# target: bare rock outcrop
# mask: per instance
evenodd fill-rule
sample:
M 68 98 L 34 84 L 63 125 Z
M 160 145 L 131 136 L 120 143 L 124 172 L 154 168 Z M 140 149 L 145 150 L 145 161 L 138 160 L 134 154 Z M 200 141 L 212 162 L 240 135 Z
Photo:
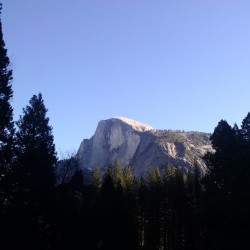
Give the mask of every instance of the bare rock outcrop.
M 182 167 L 185 172 L 193 163 L 196 157 L 202 168 L 206 167 L 201 157 L 208 151 L 211 150 L 211 146 L 208 133 L 175 131 L 165 130 L 155 130 L 150 126 L 146 124 L 126 118 L 120 117 L 100 121 L 92 138 L 88 139 L 84 139 L 79 148 L 77 156 L 83 169 L 84 168 L 94 169 L 97 166 L 103 169 L 118 160 L 122 167 L 130 165 L 133 172 L 136 176 L 144 176 L 149 167 L 155 167 L 164 168 L 167 164 L 171 164 Z

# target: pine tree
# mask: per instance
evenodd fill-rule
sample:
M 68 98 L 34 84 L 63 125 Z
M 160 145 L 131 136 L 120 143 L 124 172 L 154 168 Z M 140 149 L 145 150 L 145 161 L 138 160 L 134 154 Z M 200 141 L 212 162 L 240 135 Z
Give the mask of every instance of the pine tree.
M 137 194 L 138 198 L 136 199 L 137 201 L 137 205 L 136 209 L 137 213 L 137 218 L 138 236 L 138 241 L 139 249 L 148 249 L 148 239 L 147 234 L 148 214 L 148 198 L 149 192 L 147 184 L 145 180 L 141 177 L 138 184 L 138 189 Z
M 23 110 L 23 114 L 17 123 L 18 128 L 17 135 L 18 159 L 17 177 L 20 188 L 27 193 L 26 195 L 31 199 L 40 200 L 42 202 L 46 202 L 47 198 L 50 196 L 55 184 L 55 178 L 54 171 L 57 160 L 52 132 L 52 128 L 49 124 L 49 119 L 46 115 L 47 111 L 41 93 L 37 96 L 35 95 L 30 99 L 30 104 Z
M 174 238 L 173 236 L 174 230 L 173 213 L 174 215 L 173 202 L 173 198 L 172 198 L 174 191 L 174 179 L 175 169 L 172 165 L 168 164 L 164 172 L 163 173 L 163 219 L 162 217 L 163 223 L 163 248 L 164 250 L 169 249 L 171 249 L 173 244 Z
M 7 50 L 5 47 L 5 43 L 3 39 L 2 23 L 0 18 L 0 222 L 0 243 L 1 241 L 0 249 L 10 249 L 10 243 L 8 246 L 4 244 L 7 242 L 11 232 L 13 232 L 13 224 L 11 229 L 9 225 L 8 208 L 10 196 L 9 193 L 11 189 L 12 185 L 12 181 L 10 181 L 9 174 L 13 167 L 13 163 L 15 158 L 14 153 L 14 136 L 15 132 L 13 118 L 13 109 L 10 103 L 12 99 L 13 95 L 12 85 L 11 83 L 13 78 L 12 75 L 12 71 L 10 65 L 10 61 L 7 55 Z M 0 16 L 2 9 L 2 5 L 0 2 Z M 12 219 L 14 221 L 12 216 L 11 220 Z
M 54 170 L 57 160 L 51 126 L 49 126 L 49 119 L 46 115 L 47 110 L 45 107 L 41 93 L 37 96 L 35 95 L 31 98 L 30 103 L 23 111 L 24 113 L 17 122 L 18 130 L 16 134 L 16 146 L 17 154 L 15 164 L 11 176 L 13 181 L 11 198 L 9 202 L 8 218 L 15 223 L 6 225 L 9 229 L 8 237 L 14 239 L 13 244 L 15 247 L 11 245 L 9 249 L 23 248 L 30 249 L 49 249 L 44 246 L 52 243 L 53 232 L 51 227 L 53 218 L 52 214 L 54 207 L 54 189 L 55 181 Z
M 91 177 L 91 184 L 94 188 L 98 190 L 99 189 L 100 189 L 102 182 L 100 171 L 99 167 L 96 167 L 93 171 Z
M 249 143 L 250 145 L 250 111 L 244 119 L 243 119 L 240 132 L 242 136 L 244 141 Z
M 248 178 L 248 177 L 250 173 L 250 166 L 249 168 L 250 162 L 250 114 L 249 112 L 245 118 L 244 118 L 242 122 L 241 129 L 237 131 L 239 131 L 239 138 L 240 136 L 239 147 L 240 151 L 238 153 L 240 154 L 239 159 L 239 165 L 241 166 L 242 178 L 243 183 L 245 184 L 249 183 Z
M 174 211 L 175 216 L 175 226 L 174 224 L 175 232 L 175 245 L 174 249 L 185 249 L 186 247 L 187 232 L 186 223 L 188 206 L 187 199 L 187 195 L 185 181 L 185 177 L 181 168 L 178 167 L 175 172 L 174 189 L 174 195 L 173 200 L 175 213 Z
M 196 207 L 198 205 L 201 194 L 201 182 L 202 174 L 200 166 L 198 161 L 196 157 L 194 160 L 193 173 L 193 195 L 194 201 L 193 199 L 194 204 L 192 204 Z
M 9 169 L 14 157 L 13 155 L 14 143 L 14 134 L 15 132 L 13 118 L 13 109 L 10 104 L 10 102 L 13 96 L 12 85 L 11 86 L 12 76 L 12 71 L 10 68 L 10 61 L 7 55 L 7 49 L 5 48 L 5 44 L 3 39 L 2 26 L 1 19 L 0 22 L 0 181 Z M 2 8 L 2 4 L 0 4 L 0 15 Z
M 233 173 L 233 169 L 235 166 L 235 156 L 234 154 L 236 145 L 235 134 L 234 130 L 225 120 L 221 120 L 218 124 L 213 133 L 211 137 L 212 145 L 215 151 L 214 153 L 207 153 L 205 157 L 206 163 L 207 163 L 208 171 L 206 175 L 204 180 L 205 186 L 209 187 L 210 190 L 215 189 L 225 190 L 229 188 L 231 184 L 231 180 Z
M 147 228 L 147 235 L 149 247 L 152 249 L 160 249 L 161 241 L 161 214 L 162 208 L 161 204 L 162 192 L 162 185 L 160 172 L 158 168 L 153 169 L 149 167 L 147 174 L 147 178 L 149 189 L 148 211 L 148 220 L 149 222 Z
M 158 167 L 154 169 L 150 167 L 147 172 L 147 180 L 148 184 L 152 186 L 154 185 L 158 185 L 161 181 L 161 175 Z
M 207 249 L 244 249 L 249 247 L 249 243 L 247 243 L 247 227 L 249 224 L 248 206 L 249 208 L 249 186 L 247 187 L 249 177 L 249 173 L 245 170 L 249 169 L 249 165 L 246 160 L 248 156 L 245 150 L 247 146 L 249 126 L 249 116 L 243 120 L 242 127 L 240 131 L 236 125 L 232 128 L 226 121 L 220 121 L 211 137 L 213 147 L 216 152 L 207 154 L 205 158 L 208 166 L 208 171 L 203 180 L 205 190 L 202 196 L 201 204 L 202 212 L 202 226 L 203 244 L 207 246 Z
M 123 177 L 124 183 L 126 190 L 128 190 L 132 188 L 133 183 L 134 179 L 133 175 L 129 166 L 126 166 L 124 170 L 123 171 Z
M 116 186 L 121 185 L 123 188 L 124 186 L 124 182 L 122 169 L 120 164 L 117 159 L 114 163 L 112 175 L 112 178 L 115 186 L 118 187 Z

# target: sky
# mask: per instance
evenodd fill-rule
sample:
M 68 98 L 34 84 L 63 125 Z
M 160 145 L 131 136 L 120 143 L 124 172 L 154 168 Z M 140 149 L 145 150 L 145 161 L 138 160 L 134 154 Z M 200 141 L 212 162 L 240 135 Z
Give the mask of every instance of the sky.
M 2 0 L 3 8 L 1 16 L 5 43 L 12 66 L 14 79 L 12 83 L 14 94 L 12 103 L 14 110 L 14 119 L 18 120 L 24 108 L 34 94 L 42 93 L 53 130 L 56 147 L 60 154 L 76 151 L 84 138 L 89 138 L 94 134 L 98 121 L 118 116 L 128 117 L 149 124 L 156 129 L 179 129 L 195 131 L 212 132 L 222 118 L 232 125 L 236 122 L 239 126 L 250 109 L 250 0 L 244 0 L 74 0 L 70 1 L 62 0 Z

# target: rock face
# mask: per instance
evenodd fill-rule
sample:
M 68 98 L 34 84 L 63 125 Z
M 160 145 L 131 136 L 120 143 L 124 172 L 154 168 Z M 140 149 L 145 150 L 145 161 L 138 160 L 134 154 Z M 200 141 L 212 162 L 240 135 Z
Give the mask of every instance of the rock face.
M 90 139 L 84 139 L 79 148 L 77 156 L 83 169 L 84 168 L 94 169 L 97 166 L 103 169 L 118 160 L 122 167 L 130 165 L 133 172 L 136 176 L 144 176 L 149 167 L 154 167 L 165 168 L 168 163 L 182 167 L 185 172 L 193 163 L 196 157 L 202 168 L 206 167 L 201 157 L 209 150 L 211 150 L 211 145 L 209 139 L 210 134 L 198 132 L 187 132 L 163 130 L 155 130 L 150 126 L 146 124 L 126 118 L 120 117 L 99 121 L 94 136 Z

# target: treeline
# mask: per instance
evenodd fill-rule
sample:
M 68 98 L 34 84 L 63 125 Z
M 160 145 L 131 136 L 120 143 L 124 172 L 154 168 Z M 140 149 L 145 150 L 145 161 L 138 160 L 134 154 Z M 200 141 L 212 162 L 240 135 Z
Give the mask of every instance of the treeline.
M 64 161 L 64 172 L 57 170 L 63 166 L 58 163 L 52 131 L 44 102 L 41 94 L 33 96 L 16 123 L 13 119 L 13 109 L 10 103 L 13 96 L 12 85 L 12 71 L 3 38 L 1 22 L 0 23 L 0 249 L 39 249 L 44 250 L 53 249 L 58 250 L 75 249 L 162 249 L 166 250 L 197 249 L 249 249 L 250 215 L 250 112 L 243 121 L 240 128 L 236 125 L 232 128 L 226 121 L 221 120 L 211 136 L 212 145 L 215 151 L 206 155 L 207 170 L 205 175 L 201 176 L 199 165 L 195 159 L 193 166 L 186 175 L 176 166 L 168 165 L 162 173 L 156 168 L 149 169 L 145 178 L 135 178 L 128 165 L 123 170 L 117 161 L 101 175 L 98 167 L 94 170 L 87 185 L 84 181 L 84 175 L 77 162 L 76 158 L 72 157 Z M 60 178 L 56 179 L 56 174 L 61 173 Z
M 113 165 L 108 167 L 103 177 L 98 167 L 92 173 L 89 185 L 84 185 L 82 172 L 78 170 L 69 182 L 60 184 L 57 188 L 57 196 L 61 198 L 62 205 L 59 206 L 62 216 L 60 220 L 66 230 L 61 231 L 62 235 L 61 238 L 63 246 L 75 244 L 74 249 L 85 247 L 85 249 L 195 249 L 196 242 L 195 239 L 198 227 L 195 224 L 195 210 L 197 207 L 201 193 L 200 179 L 201 177 L 198 165 L 191 169 L 188 175 L 184 175 L 181 169 L 168 165 L 162 174 L 158 168 L 149 170 L 145 179 L 141 178 L 135 178 L 132 173 L 129 166 L 122 169 L 117 160 Z M 72 221 L 64 218 L 67 214 L 71 218 L 76 218 Z

